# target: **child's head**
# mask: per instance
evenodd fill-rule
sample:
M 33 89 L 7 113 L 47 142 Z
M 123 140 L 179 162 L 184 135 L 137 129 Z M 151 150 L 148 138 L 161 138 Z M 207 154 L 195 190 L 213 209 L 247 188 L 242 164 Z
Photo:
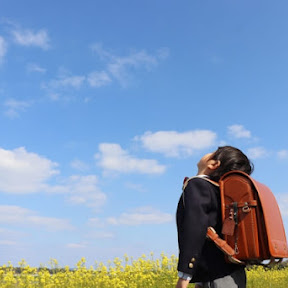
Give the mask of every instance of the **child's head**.
M 230 146 L 224 146 L 218 148 L 215 152 L 207 154 L 201 158 L 198 164 L 198 174 L 204 174 L 209 175 L 211 179 L 218 182 L 222 175 L 223 175 L 227 172 L 235 170 L 239 170 L 244 172 L 250 175 L 253 171 L 253 165 L 244 153 L 240 150 L 234 147 Z
M 219 164 L 217 168 L 212 170 L 209 174 L 210 178 L 218 182 L 222 175 L 223 175 L 227 172 L 235 170 L 239 170 L 244 172 L 248 174 L 249 176 L 253 171 L 254 167 L 252 163 L 244 153 L 240 150 L 234 147 L 230 146 L 222 146 L 224 147 L 219 147 L 215 152 L 211 154 L 210 159 L 215 161 Z

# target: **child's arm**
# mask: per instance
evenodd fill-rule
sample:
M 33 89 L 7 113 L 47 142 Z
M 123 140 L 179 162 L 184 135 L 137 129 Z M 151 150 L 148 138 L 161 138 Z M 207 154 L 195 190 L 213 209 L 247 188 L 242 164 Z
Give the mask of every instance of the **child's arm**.
M 187 288 L 190 282 L 189 280 L 184 280 L 186 279 L 179 278 L 177 283 L 176 288 Z

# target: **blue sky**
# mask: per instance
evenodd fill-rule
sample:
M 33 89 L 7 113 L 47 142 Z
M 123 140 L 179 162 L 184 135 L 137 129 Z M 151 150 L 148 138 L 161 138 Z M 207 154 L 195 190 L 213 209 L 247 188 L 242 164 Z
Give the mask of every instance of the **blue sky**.
M 279 201 L 286 229 L 288 225 L 288 190 L 287 186 L 288 150 L 287 117 L 288 37 L 287 2 L 222 0 L 218 1 L 111 1 L 28 1 L 0 0 L 0 170 L 0 243 L 1 265 L 10 261 L 16 265 L 23 258 L 31 265 L 47 264 L 50 258 L 57 258 L 60 264 L 73 266 L 83 256 L 89 264 L 127 255 L 135 257 L 152 252 L 157 253 L 177 254 L 175 214 L 184 176 L 195 176 L 197 163 L 203 154 L 213 151 L 222 145 L 233 145 L 247 153 L 255 165 L 254 178 L 270 187 Z

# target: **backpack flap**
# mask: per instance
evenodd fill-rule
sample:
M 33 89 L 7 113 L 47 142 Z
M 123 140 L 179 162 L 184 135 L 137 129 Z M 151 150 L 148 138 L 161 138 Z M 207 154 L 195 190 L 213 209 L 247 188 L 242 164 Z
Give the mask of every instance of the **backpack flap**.
M 287 242 L 286 238 L 285 231 L 279 207 L 275 198 L 271 190 L 266 186 L 250 177 L 258 193 L 258 195 L 262 208 L 263 213 L 263 217 L 265 224 L 269 249 L 271 256 L 275 258 L 287 258 L 288 256 Z

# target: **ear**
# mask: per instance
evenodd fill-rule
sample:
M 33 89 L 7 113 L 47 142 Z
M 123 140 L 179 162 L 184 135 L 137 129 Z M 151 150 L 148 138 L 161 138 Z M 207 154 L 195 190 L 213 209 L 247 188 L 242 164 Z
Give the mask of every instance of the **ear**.
M 212 160 L 209 160 L 207 167 L 211 170 L 216 170 L 221 164 L 220 160 L 216 160 L 210 159 Z

